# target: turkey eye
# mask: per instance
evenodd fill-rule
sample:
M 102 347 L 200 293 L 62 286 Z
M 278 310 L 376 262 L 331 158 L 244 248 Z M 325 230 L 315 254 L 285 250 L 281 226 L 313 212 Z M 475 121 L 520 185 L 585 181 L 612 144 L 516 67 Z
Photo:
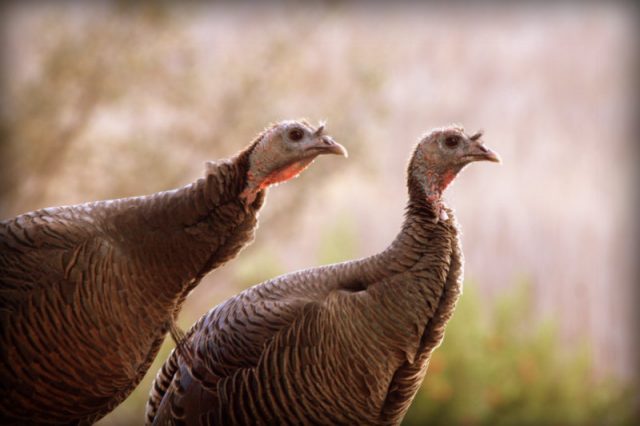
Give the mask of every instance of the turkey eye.
M 291 139 L 293 141 L 299 141 L 303 138 L 304 134 L 302 130 L 298 128 L 294 128 L 296 129 L 292 129 L 288 134 L 290 140 Z
M 456 136 L 450 136 L 445 139 L 445 145 L 449 148 L 454 148 L 458 146 L 460 141 L 460 138 Z

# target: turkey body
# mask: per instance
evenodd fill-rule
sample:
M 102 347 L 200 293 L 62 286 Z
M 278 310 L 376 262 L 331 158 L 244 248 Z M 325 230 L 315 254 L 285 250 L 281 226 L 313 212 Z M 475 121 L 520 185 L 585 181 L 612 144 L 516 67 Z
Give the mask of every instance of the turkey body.
M 192 359 L 186 360 L 175 350 L 156 377 L 147 407 L 147 422 L 156 425 L 179 424 L 397 424 L 403 418 L 425 375 L 430 355 L 442 340 L 445 327 L 461 291 L 462 261 L 456 224 L 451 210 L 446 220 L 437 220 L 434 206 L 420 193 L 410 197 L 402 231 L 385 251 L 369 258 L 291 273 L 255 286 L 222 303 L 200 319 L 187 334 Z
M 142 378 L 156 355 L 173 318 L 179 310 L 187 294 L 204 274 L 233 257 L 253 237 L 257 212 L 265 199 L 263 190 L 248 207 L 237 196 L 245 187 L 248 153 L 243 153 L 233 159 L 209 165 L 206 176 L 185 187 L 148 196 L 45 209 L 24 214 L 0 224 L 0 424 L 46 423 L 79 424 L 95 422 L 128 396 Z

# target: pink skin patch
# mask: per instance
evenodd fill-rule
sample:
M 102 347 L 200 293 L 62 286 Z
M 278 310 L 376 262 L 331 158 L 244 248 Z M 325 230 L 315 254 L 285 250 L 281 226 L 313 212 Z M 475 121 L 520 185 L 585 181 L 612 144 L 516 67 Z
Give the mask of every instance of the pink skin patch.
M 245 206 L 252 204 L 256 197 L 257 192 L 266 188 L 271 185 L 280 183 L 291 179 L 295 177 L 311 164 L 313 158 L 299 161 L 283 167 L 267 174 L 263 177 L 251 171 L 247 173 L 248 185 L 240 195 L 245 201 Z M 260 169 L 259 165 L 257 168 Z
M 454 172 L 450 170 L 446 170 L 441 176 L 440 174 L 431 172 L 427 172 L 427 180 L 429 187 L 429 192 L 427 197 L 430 202 L 434 202 L 439 200 L 441 195 L 447 187 L 453 180 L 456 176 Z
M 295 177 L 308 167 L 311 162 L 310 160 L 304 160 L 292 164 L 284 168 L 275 171 L 266 176 L 260 183 L 259 188 L 264 189 L 270 185 L 280 183 L 291 179 Z
M 453 180 L 457 174 L 452 170 L 447 170 L 441 175 L 434 173 L 427 173 L 427 180 L 429 183 L 429 192 L 427 196 L 428 201 L 434 204 L 436 216 L 436 222 L 440 220 L 445 222 L 449 218 L 440 199 L 441 195 L 448 186 Z
M 443 174 L 440 186 L 440 192 L 443 192 L 453 180 L 456 176 L 456 175 L 452 170 L 448 170 Z
M 444 191 L 457 175 L 451 170 L 446 170 L 441 177 L 439 186 L 438 190 L 440 194 Z M 449 217 L 443 205 L 441 200 L 438 200 L 436 204 L 436 214 L 441 221 L 448 221 Z

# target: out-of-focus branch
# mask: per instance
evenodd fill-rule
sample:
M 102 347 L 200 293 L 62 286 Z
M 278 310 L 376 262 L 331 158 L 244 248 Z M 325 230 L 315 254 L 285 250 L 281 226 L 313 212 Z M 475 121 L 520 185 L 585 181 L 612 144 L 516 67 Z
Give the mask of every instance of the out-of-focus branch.
M 56 175 L 63 166 L 65 157 L 70 148 L 85 129 L 90 121 L 101 94 L 101 87 L 99 82 L 100 76 L 96 69 L 87 81 L 80 85 L 82 91 L 71 109 L 70 120 L 55 131 L 47 141 L 46 155 L 40 155 L 34 166 L 31 177 L 34 181 L 32 190 L 26 193 L 20 201 L 20 205 L 29 206 L 35 206 L 41 200 L 45 198 L 49 187 L 47 183 L 52 177 Z

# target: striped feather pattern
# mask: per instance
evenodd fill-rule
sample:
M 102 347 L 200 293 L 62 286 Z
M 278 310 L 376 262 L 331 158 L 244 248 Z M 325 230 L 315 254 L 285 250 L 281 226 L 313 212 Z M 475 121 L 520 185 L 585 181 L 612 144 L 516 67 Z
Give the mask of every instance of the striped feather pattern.
M 222 303 L 200 319 L 188 333 L 189 361 L 175 351 L 157 375 L 147 407 L 147 424 L 161 425 L 182 424 L 194 425 L 349 424 L 398 424 L 406 412 L 426 372 L 430 354 L 441 342 L 445 327 L 461 291 L 462 261 L 455 221 L 449 209 L 449 219 L 436 222 L 434 207 L 421 196 L 411 195 L 402 231 L 387 250 L 369 258 L 291 273 L 255 286 Z
M 248 208 L 237 197 L 245 187 L 250 147 L 232 159 L 208 165 L 205 177 L 185 187 L 148 196 L 37 210 L 0 223 L 0 424 L 55 423 L 93 423 L 124 400 L 140 381 L 157 353 L 172 320 L 178 312 L 187 294 L 205 273 L 232 258 L 253 237 L 257 212 L 264 201 L 264 190 Z

